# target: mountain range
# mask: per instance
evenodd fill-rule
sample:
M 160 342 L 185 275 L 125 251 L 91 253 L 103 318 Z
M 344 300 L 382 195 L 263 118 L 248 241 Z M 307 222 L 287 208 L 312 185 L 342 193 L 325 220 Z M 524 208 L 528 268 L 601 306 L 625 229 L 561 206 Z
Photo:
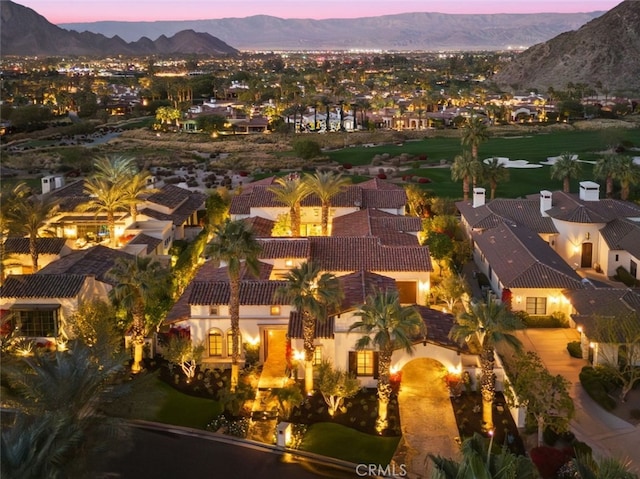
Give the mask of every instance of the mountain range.
M 177 32 L 170 37 L 161 34 L 153 41 L 146 37 L 139 38 L 134 42 L 128 42 L 118 36 L 108 37 L 98 33 L 70 31 L 52 24 L 33 10 L 8 0 L 2 0 L 0 4 L 0 51 L 5 55 L 33 56 L 38 55 L 88 55 L 103 56 L 107 55 L 192 54 L 225 55 L 238 53 L 238 51 L 219 39 L 207 33 L 198 33 L 188 29 Z
M 549 39 L 561 33 L 576 29 L 604 12 L 573 13 L 507 14 L 469 14 L 411 13 L 349 19 L 286 19 L 265 15 L 236 18 L 211 19 L 184 21 L 125 22 L 117 21 L 104 21 L 89 23 L 65 23 L 55 26 L 34 11 L 8 0 L 1 0 L 3 54 L 91 54 L 95 48 L 103 48 L 118 53 L 158 53 L 159 45 L 151 45 L 153 37 L 164 43 L 166 38 L 185 31 L 205 33 L 213 37 L 189 38 L 196 43 L 188 49 L 184 41 L 171 48 L 177 53 L 206 53 L 210 49 L 228 53 L 228 44 L 242 50 L 326 50 L 331 49 L 350 50 L 355 49 L 414 50 L 498 50 L 510 48 L 520 49 Z M 63 42 L 58 43 L 56 39 L 62 35 L 61 28 L 68 33 Z M 213 38 L 222 40 L 220 44 L 214 43 Z
M 65 28 L 80 31 L 86 30 L 108 36 L 117 35 L 125 40 L 134 41 L 141 35 L 153 38 L 161 34 L 170 35 L 185 29 L 210 33 L 241 50 L 317 50 L 340 49 L 433 50 L 494 50 L 525 47 L 547 40 L 561 33 L 578 28 L 604 12 L 589 13 L 493 14 L 474 15 L 468 14 L 414 13 L 347 19 L 286 19 L 264 15 L 246 17 L 184 21 L 129 22 L 105 21 L 90 23 L 69 23 L 59 25 Z
M 564 33 L 546 42 L 535 45 L 518 55 L 511 63 L 507 65 L 492 79 L 501 86 L 513 86 L 517 89 L 537 88 L 544 92 L 550 87 L 557 89 L 565 89 L 568 83 L 582 83 L 593 86 L 601 83 L 600 92 L 640 92 L 640 0 L 626 0 L 603 15 L 589 22 L 577 30 Z

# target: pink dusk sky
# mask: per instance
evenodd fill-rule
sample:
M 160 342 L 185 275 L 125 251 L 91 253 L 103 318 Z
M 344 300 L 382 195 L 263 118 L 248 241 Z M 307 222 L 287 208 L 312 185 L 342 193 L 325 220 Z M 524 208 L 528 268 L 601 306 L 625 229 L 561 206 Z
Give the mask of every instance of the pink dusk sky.
M 622 0 L 437 0 L 317 0 L 313 1 L 305 0 L 167 0 L 16 0 L 19 4 L 31 8 L 54 24 L 113 20 L 125 21 L 188 20 L 239 17 L 263 14 L 286 18 L 349 18 L 415 12 L 464 13 L 469 14 L 492 13 L 586 12 L 610 10 Z

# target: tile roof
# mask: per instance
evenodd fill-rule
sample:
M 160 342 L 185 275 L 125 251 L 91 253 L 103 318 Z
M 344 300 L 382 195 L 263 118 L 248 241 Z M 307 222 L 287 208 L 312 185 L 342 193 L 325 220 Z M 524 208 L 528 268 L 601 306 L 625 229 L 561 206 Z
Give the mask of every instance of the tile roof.
M 482 206 L 474 208 L 471 201 L 463 201 L 456 203 L 459 210 L 472 229 L 489 229 L 497 226 L 505 219 L 515 223 L 520 224 L 538 233 L 558 233 L 551 217 L 543 217 L 540 212 L 539 197 L 532 195 L 526 199 L 496 199 L 489 202 Z
M 288 326 L 288 336 L 293 339 L 303 339 L 303 326 L 302 315 L 295 311 L 291 311 Z M 325 321 L 316 321 L 315 338 L 334 339 L 334 317 L 330 317 Z
M 147 199 L 148 202 L 164 206 L 173 209 L 179 206 L 187 200 L 191 196 L 192 192 L 189 190 L 170 184 L 164 186 L 157 192 L 150 195 Z
M 637 258 L 640 258 L 640 223 L 633 221 L 622 219 L 614 219 L 599 231 L 611 250 L 625 250 Z
M 53 276 L 66 274 L 87 275 L 95 276 L 97 280 L 113 285 L 113 281 L 106 276 L 108 272 L 114 265 L 117 258 L 133 258 L 133 256 L 127 253 L 100 245 L 98 245 L 87 249 L 75 251 L 51 263 L 36 273 L 38 275 L 49 275 Z
M 34 274 L 28 275 L 10 275 L 0 288 L 0 297 L 5 298 L 72 298 L 78 295 L 87 277 L 86 275 L 76 274 L 44 275 Z
M 289 304 L 288 299 L 281 297 L 277 297 L 276 292 L 279 288 L 286 286 L 287 281 L 259 281 L 243 280 L 240 284 L 240 305 L 282 305 Z M 194 282 L 189 298 L 189 305 L 214 305 L 229 304 L 229 283 L 225 281 L 213 281 L 209 282 Z
M 400 209 L 405 205 L 407 200 L 406 194 L 403 188 L 393 184 L 377 179 L 354 185 L 349 185 L 340 193 L 331 198 L 331 206 L 336 207 L 388 208 Z M 249 215 L 251 208 L 266 207 L 281 207 L 286 206 L 275 199 L 275 195 L 268 188 L 273 185 L 273 177 L 254 183 L 247 184 L 242 193 L 232 198 L 230 209 L 230 214 Z M 300 203 L 305 207 L 318 207 L 322 204 L 316 194 L 310 194 Z
M 555 219 L 571 222 L 588 223 L 606 223 L 617 218 L 632 217 L 640 217 L 640 206 L 634 204 L 630 202 L 614 199 L 601 199 L 597 201 L 584 201 L 579 199 L 578 195 L 565 193 L 560 191 L 552 193 L 552 208 L 546 212 Z
M 50 196 L 59 199 L 59 212 L 68 212 L 75 211 L 78 205 L 88 202 L 89 195 L 84 190 L 84 179 L 79 179 L 49 193 Z
M 396 215 L 377 209 L 364 209 L 334 218 L 332 222 L 332 236 L 376 236 L 380 237 L 386 234 L 397 232 L 419 232 L 422 228 L 422 221 L 419 217 Z
M 162 239 L 156 238 L 143 233 L 139 233 L 139 234 L 129 241 L 128 244 L 137 244 L 137 245 L 141 244 L 147 246 L 146 252 L 147 254 L 155 250 L 163 241 Z
M 64 238 L 36 238 L 36 249 L 39 254 L 59 254 L 67 242 Z M 29 245 L 30 241 L 28 237 L 10 237 L 5 240 L 4 246 L 6 254 L 30 254 L 30 249 Z
M 250 227 L 256 237 L 257 238 L 270 238 L 275 222 L 271 220 L 257 216 L 253 216 L 255 217 L 246 218 L 242 220 Z
M 505 288 L 569 288 L 574 289 L 583 287 L 580 276 L 572 269 L 564 261 L 538 234 L 524 227 L 503 223 L 499 226 L 485 231 L 472 233 L 473 238 Z
M 428 248 L 424 246 L 396 246 L 383 244 L 380 239 L 373 237 L 312 237 L 308 238 L 311 245 L 311 259 L 319 264 L 324 271 L 358 271 L 362 270 L 371 271 L 432 271 L 431 261 Z
M 338 278 L 341 289 L 344 295 L 341 305 L 341 311 L 346 311 L 356 308 L 365 303 L 367 296 L 377 291 L 397 290 L 395 279 L 389 277 L 365 271 L 358 271 Z
M 265 259 L 293 258 L 306 259 L 311 257 L 311 244 L 308 238 L 299 238 L 277 239 L 260 239 L 258 240 L 262 247 L 262 250 L 259 257 Z
M 445 313 L 422 305 L 413 305 L 421 316 L 426 327 L 427 335 L 427 342 L 448 348 L 464 351 L 467 350 L 466 346 L 462 346 L 448 338 L 450 330 L 455 323 L 455 319 L 453 315 L 449 313 Z M 419 337 L 414 340 L 418 342 L 424 339 Z
M 198 192 L 191 192 L 187 190 L 183 190 L 188 192 L 190 196 L 183 202 L 170 214 L 163 213 L 155 210 L 149 207 L 142 209 L 140 213 L 155 219 L 157 220 L 172 221 L 174 225 L 179 226 L 183 224 L 193 213 L 203 208 L 204 203 L 206 199 L 206 195 Z

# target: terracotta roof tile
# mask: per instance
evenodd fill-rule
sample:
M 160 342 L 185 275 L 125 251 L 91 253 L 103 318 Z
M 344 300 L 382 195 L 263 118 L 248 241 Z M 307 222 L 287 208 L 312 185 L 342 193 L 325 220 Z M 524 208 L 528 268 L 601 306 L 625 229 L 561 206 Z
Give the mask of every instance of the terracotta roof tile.
M 36 238 L 36 249 L 39 254 L 60 254 L 67 241 L 63 238 Z M 10 237 L 6 239 L 4 246 L 6 254 L 30 254 L 30 249 L 29 245 L 30 241 L 27 237 Z
M 204 203 L 206 199 L 206 195 L 196 192 L 187 192 L 191 195 L 183 202 L 170 214 L 166 214 L 155 210 L 149 207 L 142 209 L 140 213 L 158 220 L 172 221 L 174 225 L 179 226 L 183 224 L 195 212 L 203 208 Z
M 296 239 L 292 238 L 286 239 L 263 239 L 259 241 L 262 247 L 260 258 L 265 259 L 291 258 L 308 259 L 311 254 L 311 244 L 308 238 L 300 238 Z
M 258 216 L 254 216 L 243 220 L 251 229 L 257 238 L 270 238 L 275 222 Z
M 607 224 L 605 227 L 600 230 L 602 236 L 605 240 L 610 249 L 617 250 L 625 250 L 637 258 L 640 258 L 640 223 L 622 219 L 615 219 Z
M 163 242 L 162 239 L 156 238 L 143 233 L 139 233 L 139 234 L 129 241 L 128 244 L 145 245 L 147 246 L 147 253 L 154 251 L 157 247 L 159 245 Z
M 346 311 L 356 308 L 365 303 L 367 296 L 377 291 L 397 290 L 395 279 L 389 277 L 365 271 L 358 271 L 338 278 L 342 291 L 344 295 L 341 306 L 341 311 Z
M 127 253 L 109 248 L 101 245 L 97 245 L 88 249 L 75 251 L 49 264 L 38 272 L 37 275 L 49 275 L 53 276 L 67 274 L 90 275 L 94 276 L 100 281 L 113 284 L 113 281 L 107 277 L 107 274 L 114 265 L 117 258 L 133 258 L 133 256 Z
M 303 326 L 302 317 L 297 311 L 291 311 L 288 326 L 288 336 L 293 339 L 303 339 Z M 316 321 L 315 337 L 325 339 L 334 339 L 334 317 L 330 317 L 325 321 Z
M 421 316 L 426 327 L 427 333 L 427 342 L 448 348 L 457 350 L 466 351 L 467 347 L 461 347 L 455 342 L 448 337 L 450 331 L 455 322 L 454 315 L 429 308 L 429 306 L 413 305 Z M 424 338 L 415 338 L 415 341 L 422 341 Z
M 150 195 L 147 199 L 148 202 L 168 207 L 172 209 L 178 207 L 188 199 L 193 193 L 189 190 L 170 184 L 164 186 L 157 192 Z
M 276 291 L 288 284 L 284 281 L 249 281 L 245 280 L 240 282 L 240 305 L 279 305 L 290 304 L 286 298 L 276 297 Z M 216 305 L 229 304 L 229 283 L 224 281 L 214 281 L 210 282 L 194 282 L 189 298 L 189 305 Z
M 29 275 L 10 275 L 0 288 L 0 297 L 5 298 L 73 298 L 79 294 L 87 276 L 78 274 L 43 275 L 37 274 Z

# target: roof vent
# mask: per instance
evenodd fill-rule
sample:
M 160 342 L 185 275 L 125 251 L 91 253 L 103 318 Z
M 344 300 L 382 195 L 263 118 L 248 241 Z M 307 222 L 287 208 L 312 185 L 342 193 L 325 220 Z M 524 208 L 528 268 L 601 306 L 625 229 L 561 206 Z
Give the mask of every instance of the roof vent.
M 599 184 L 591 181 L 583 181 L 579 183 L 580 189 L 579 198 L 583 201 L 599 201 Z

